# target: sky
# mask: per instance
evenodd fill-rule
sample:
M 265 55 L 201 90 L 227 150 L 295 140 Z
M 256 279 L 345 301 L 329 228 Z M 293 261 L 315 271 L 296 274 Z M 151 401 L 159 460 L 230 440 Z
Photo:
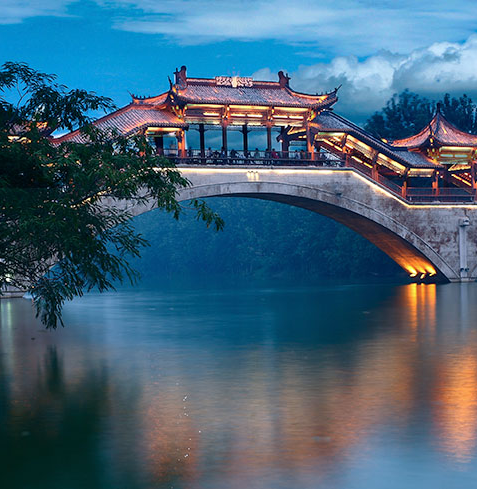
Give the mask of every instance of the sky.
M 359 123 L 381 108 L 390 97 L 406 88 L 432 98 L 438 98 L 447 91 L 456 96 L 465 93 L 477 99 L 477 2 L 470 0 L 419 2 L 412 1 L 324 0 L 173 0 L 0 0 L 0 60 L 5 61 L 22 61 L 41 71 L 57 74 L 60 82 L 72 87 L 85 88 L 113 98 L 118 106 L 128 104 L 131 94 L 155 95 L 168 90 L 168 78 L 178 66 L 187 65 L 188 76 L 211 77 L 218 75 L 252 76 L 257 79 L 276 80 L 278 70 L 290 73 L 292 89 L 312 93 L 327 91 L 341 84 L 336 111 Z

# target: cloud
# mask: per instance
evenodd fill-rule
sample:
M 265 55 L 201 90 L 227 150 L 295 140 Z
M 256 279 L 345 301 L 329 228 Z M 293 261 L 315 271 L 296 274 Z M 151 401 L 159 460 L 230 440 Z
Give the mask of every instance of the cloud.
M 327 91 L 342 84 L 336 110 L 359 121 L 366 118 L 373 112 L 380 109 L 391 96 L 407 88 L 422 95 L 437 99 L 447 92 L 456 95 L 466 93 L 477 100 L 477 35 L 471 35 L 466 42 L 458 43 L 441 42 L 433 44 L 426 48 L 413 50 L 407 56 L 384 51 L 361 60 L 354 56 L 336 57 L 329 62 L 323 62 L 307 66 L 301 66 L 295 73 L 291 73 L 291 86 L 297 90 L 312 93 Z M 253 74 L 255 79 L 277 79 L 276 74 L 271 72 L 267 67 Z
M 309 57 L 318 57 L 323 53 L 335 55 L 345 52 L 360 56 L 367 56 L 382 49 L 394 52 L 408 52 L 435 42 L 450 41 L 461 41 L 474 33 L 477 19 L 477 3 L 466 0 L 434 0 L 430 2 L 418 2 L 411 0 L 296 0 L 238 0 L 231 2 L 220 0 L 89 0 L 109 13 L 113 27 L 127 31 L 157 35 L 178 44 L 207 44 L 223 41 L 261 41 L 266 40 L 302 46 L 301 53 L 308 53 Z M 1 6 L 0 24 L 17 23 L 27 18 L 39 16 L 62 16 L 67 14 L 68 7 L 72 11 L 83 0 L 0 0 Z
M 247 41 L 270 40 L 292 44 L 304 44 L 315 47 L 313 51 L 348 52 L 358 55 L 367 55 L 380 49 L 405 52 L 435 42 L 447 40 L 460 41 L 474 32 L 477 18 L 477 3 L 465 0 L 421 2 L 406 0 L 395 1 L 385 0 L 378 2 L 374 0 L 273 0 L 237 0 L 233 2 L 218 0 L 96 0 L 99 5 L 116 9 L 122 17 L 117 17 L 114 24 L 118 29 L 149 34 L 158 34 L 182 44 L 198 44 L 229 40 Z
M 43 16 L 67 16 L 67 6 L 78 1 L 76 0 L 1 0 L 0 13 L 0 24 L 14 24 L 19 23 L 28 18 Z

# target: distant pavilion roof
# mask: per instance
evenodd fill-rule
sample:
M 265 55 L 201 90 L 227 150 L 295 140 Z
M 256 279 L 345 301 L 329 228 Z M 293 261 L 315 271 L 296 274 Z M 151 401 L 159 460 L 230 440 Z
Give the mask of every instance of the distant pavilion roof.
M 438 103 L 436 113 L 428 125 L 417 134 L 403 139 L 393 141 L 391 146 L 404 147 L 412 149 L 431 147 L 448 146 L 473 147 L 477 147 L 477 136 L 460 130 L 450 123 L 443 114 Z
M 176 116 L 173 112 L 166 110 L 154 105 L 141 102 L 133 101 L 132 103 L 122 108 L 95 121 L 94 124 L 98 129 L 105 131 L 115 130 L 119 133 L 126 136 L 135 133 L 152 126 L 156 127 L 187 128 L 188 124 Z M 55 139 L 55 142 L 61 143 L 67 141 L 82 143 L 86 143 L 86 136 L 79 129 L 70 133 Z

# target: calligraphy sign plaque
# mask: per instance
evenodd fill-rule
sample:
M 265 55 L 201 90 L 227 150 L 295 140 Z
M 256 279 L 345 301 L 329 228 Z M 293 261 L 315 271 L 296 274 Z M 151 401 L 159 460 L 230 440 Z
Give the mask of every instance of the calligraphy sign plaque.
M 231 77 L 221 76 L 216 76 L 215 81 L 217 86 L 230 86 L 234 88 L 243 87 L 253 87 L 253 78 L 249 77 L 241 77 L 235 76 Z

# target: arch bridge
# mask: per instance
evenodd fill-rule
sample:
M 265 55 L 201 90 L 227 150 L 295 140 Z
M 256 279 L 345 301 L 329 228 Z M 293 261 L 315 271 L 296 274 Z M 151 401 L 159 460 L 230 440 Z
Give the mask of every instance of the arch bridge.
M 477 280 L 477 207 L 473 202 L 463 203 L 434 202 L 430 203 L 412 203 L 394 193 L 385 186 L 355 168 L 343 166 L 299 167 L 283 166 L 277 167 L 249 166 L 211 166 L 179 165 L 180 172 L 190 181 L 190 186 L 180 191 L 178 198 L 183 201 L 195 198 L 220 197 L 247 197 L 280 202 L 310 210 L 338 221 L 367 239 L 383 251 L 408 272 L 414 280 L 426 282 L 464 282 Z M 134 216 L 154 209 L 152 204 L 128 208 Z
M 477 230 L 475 222 L 477 181 L 477 136 L 461 131 L 447 120 L 439 105 L 430 123 L 418 133 L 405 139 L 390 141 L 378 138 L 334 112 L 338 89 L 319 94 L 305 94 L 291 89 L 289 75 L 278 72 L 278 81 L 261 81 L 246 77 L 197 78 L 188 76 L 186 66 L 175 72 L 168 91 L 153 97 L 133 96 L 130 104 L 95 121 L 97 128 L 106 132 L 112 129 L 126 135 L 141 133 L 147 136 L 159 155 L 172 159 L 192 184 L 180 193 L 180 199 L 217 196 L 241 196 L 272 200 L 305 208 L 335 219 L 362 235 L 385 252 L 418 281 L 468 281 L 477 279 Z M 80 129 L 55 139 L 56 144 L 88 143 L 87 137 Z M 242 133 L 242 149 L 231 149 L 231 131 Z M 147 211 L 145 207 L 132 210 L 135 214 Z M 194 137 L 199 137 L 194 149 Z

